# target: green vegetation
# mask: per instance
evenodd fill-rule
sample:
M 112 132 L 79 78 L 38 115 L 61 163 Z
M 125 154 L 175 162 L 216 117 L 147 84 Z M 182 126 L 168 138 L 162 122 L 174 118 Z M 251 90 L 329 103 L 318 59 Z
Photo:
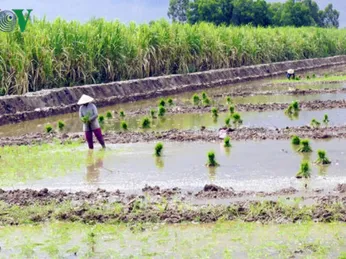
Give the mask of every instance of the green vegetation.
M 228 127 L 230 126 L 231 118 L 230 117 L 226 117 L 225 121 L 225 125 Z
M 122 121 L 121 124 L 121 128 L 126 131 L 127 129 L 128 131 L 128 126 L 126 122 L 124 121 Z
M 207 155 L 208 157 L 208 161 L 206 165 L 209 167 L 216 167 L 220 165 L 216 162 L 215 153 L 214 151 L 210 151 L 210 153 L 209 151 Z
M 168 98 L 167 102 L 171 107 L 174 103 L 172 98 Z
M 310 146 L 309 140 L 305 139 L 303 140 L 301 140 L 301 142 L 300 146 L 297 151 L 303 153 L 308 153 L 312 152 L 312 150 Z
M 301 139 L 297 136 L 292 136 L 291 140 L 291 144 L 294 145 L 300 145 L 301 141 Z
M 204 100 L 208 98 L 207 94 L 205 93 L 207 92 L 202 92 L 202 100 Z
M 165 107 L 166 103 L 167 102 L 163 99 L 160 99 L 159 104 L 159 106 Z
M 233 123 L 236 125 L 234 126 L 238 126 L 242 124 L 243 122 L 243 121 L 239 113 L 235 113 L 232 115 L 233 121 Z
M 216 107 L 212 107 L 214 108 L 211 108 L 211 112 L 213 117 L 218 117 L 218 109 Z
M 98 120 L 100 124 L 104 124 L 105 120 L 105 117 L 102 115 L 101 114 L 98 118 Z
M 63 130 L 65 127 L 65 123 L 62 121 L 58 121 L 58 128 L 60 131 L 64 131 Z
M 329 121 L 329 118 L 327 114 L 324 115 L 323 123 L 327 125 L 328 125 Z
M 153 109 L 150 110 L 150 115 L 152 119 L 155 119 L 156 117 L 155 113 L 156 115 L 156 111 Z
M 232 101 L 230 97 L 228 97 L 230 96 L 226 97 L 226 104 L 228 105 L 232 104 Z
M 300 166 L 300 170 L 298 172 L 296 176 L 298 178 L 310 178 L 311 176 L 311 170 L 310 165 L 308 161 L 303 161 Z
M 60 87 L 107 82 L 163 75 L 201 71 L 282 61 L 331 56 L 346 54 L 346 43 L 343 37 L 344 31 L 334 29 L 324 29 L 312 27 L 306 28 L 294 28 L 290 27 L 282 28 L 227 27 L 204 23 L 192 25 L 188 24 L 171 24 L 167 21 L 162 20 L 146 24 L 137 25 L 133 23 L 127 25 L 120 22 L 108 22 L 99 18 L 83 24 L 73 21 L 69 22 L 59 19 L 52 22 L 36 19 L 32 24 L 28 24 L 24 39 L 19 32 L 9 33 L 2 33 L 0 37 L 2 64 L 0 68 L 0 85 L 7 94 L 23 94 L 27 92 Z
M 160 157 L 162 156 L 163 146 L 164 145 L 160 142 L 156 144 L 155 149 L 155 156 Z
M 211 102 L 209 98 L 208 97 L 202 100 L 202 101 L 205 106 L 209 106 Z
M 158 116 L 162 117 L 165 116 L 166 110 L 164 106 L 159 106 L 158 111 Z
M 198 105 L 199 105 L 201 100 L 198 94 L 194 94 L 192 98 L 192 100 L 193 104 L 197 106 Z
M 107 111 L 106 116 L 107 119 L 112 119 L 113 116 L 111 111 Z
M 310 124 L 311 127 L 315 128 L 319 128 L 321 124 L 320 122 L 315 119 L 312 119 L 311 123 Z
M 339 28 L 339 19 L 340 13 L 334 9 L 332 4 L 329 4 L 324 10 L 320 10 L 318 5 L 315 1 L 307 0 L 300 1 L 288 0 L 284 3 L 278 2 L 270 3 L 263 0 L 220 0 L 216 1 L 204 0 L 170 0 L 168 15 L 173 21 L 186 22 L 193 24 L 203 22 L 210 22 L 219 25 L 232 25 L 236 26 L 243 25 L 250 25 L 264 27 L 270 26 L 274 27 L 289 26 L 301 27 L 302 26 L 316 26 L 329 28 L 333 27 Z
M 318 164 L 322 165 L 326 165 L 331 164 L 331 161 L 327 158 L 326 153 L 324 150 L 318 150 L 318 158 L 315 162 Z
M 299 105 L 298 101 L 293 101 L 288 107 L 285 111 L 285 114 L 291 118 L 291 119 L 298 118 L 300 109 L 299 106 Z
M 45 127 L 45 129 L 46 133 L 50 133 L 53 132 L 53 127 L 49 124 L 48 123 Z
M 146 129 L 151 127 L 151 122 L 149 118 L 147 117 L 146 117 L 142 119 L 141 126 L 143 129 Z
M 229 111 L 232 116 L 235 112 L 235 108 L 232 104 L 230 107 L 229 105 Z
M 231 145 L 230 140 L 231 140 L 229 136 L 226 136 L 224 139 L 224 147 L 231 147 Z
M 122 110 L 119 111 L 119 116 L 122 118 L 126 117 L 126 115 L 124 111 Z

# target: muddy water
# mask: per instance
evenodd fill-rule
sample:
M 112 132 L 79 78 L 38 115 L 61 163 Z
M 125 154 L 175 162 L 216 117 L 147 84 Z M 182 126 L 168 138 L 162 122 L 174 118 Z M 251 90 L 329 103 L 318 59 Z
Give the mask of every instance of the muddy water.
M 313 162 L 316 158 L 316 151 L 321 148 L 326 150 L 328 157 L 334 162 L 328 167 L 312 166 L 313 170 L 309 188 L 321 188 L 332 189 L 339 183 L 346 183 L 346 176 L 343 170 L 346 166 L 345 150 L 346 140 L 331 140 L 322 142 L 312 142 L 312 147 L 315 153 L 305 157 L 295 152 L 288 141 L 232 142 L 233 147 L 227 151 L 220 143 L 164 143 L 164 156 L 158 159 L 153 156 L 154 143 L 150 143 L 131 145 L 131 144 L 110 146 L 110 154 L 93 160 L 93 162 L 74 170 L 67 174 L 41 180 L 30 180 L 29 176 L 27 182 L 18 184 L 14 179 L 13 185 L 4 188 L 35 188 L 39 189 L 45 187 L 52 189 L 79 190 L 102 188 L 113 190 L 117 189 L 132 191 L 140 190 L 146 185 L 157 185 L 164 188 L 179 187 L 184 189 L 199 190 L 208 182 L 227 187 L 232 187 L 236 190 L 273 191 L 289 187 L 293 187 L 299 189 L 303 189 L 303 182 L 294 177 L 298 170 L 302 159 L 309 159 Z M 215 150 L 217 161 L 221 166 L 215 169 L 204 167 L 207 160 L 206 153 L 211 150 Z M 37 166 L 34 170 L 41 170 Z M 83 145 L 82 149 L 87 149 Z M 88 155 L 86 151 L 86 159 Z
M 144 225 L 145 231 L 138 231 L 141 227 L 134 226 L 133 230 L 122 225 L 96 225 L 92 226 L 75 223 L 59 223 L 40 225 L 17 226 L 5 227 L 0 233 L 1 258 L 128 258 L 191 258 L 191 254 L 196 258 L 345 258 L 340 256 L 345 249 L 346 228 L 344 224 L 339 223 L 317 224 L 310 223 L 279 225 L 260 225 L 255 223 L 227 222 L 215 224 L 181 224 L 176 226 L 172 225 Z
M 33 132 L 43 132 L 46 124 L 51 123 L 55 128 L 58 121 L 64 121 L 66 125 L 66 132 L 79 132 L 83 129 L 78 118 L 78 113 L 70 114 L 35 120 L 12 125 L 7 125 L 0 127 L 0 136 L 16 136 Z M 341 100 L 346 99 L 346 93 L 333 93 L 329 94 L 319 94 L 298 96 L 290 95 L 276 95 L 268 96 L 262 95 L 232 98 L 234 104 L 238 104 L 251 103 L 255 104 L 262 103 L 270 103 L 274 102 L 285 103 L 296 100 L 301 101 L 328 100 Z M 200 128 L 200 126 L 215 127 L 223 126 L 214 123 L 208 114 L 201 115 L 193 114 L 187 115 L 177 115 L 167 116 L 165 123 L 158 121 L 154 122 L 154 130 L 165 130 L 174 128 L 183 129 Z M 308 119 L 302 121 L 303 124 L 296 124 L 279 117 L 283 117 L 281 111 L 277 112 L 253 113 L 243 113 L 245 124 L 247 126 L 258 126 L 258 121 L 261 122 L 265 118 L 278 118 L 279 121 L 270 121 L 270 125 L 273 123 L 284 126 L 303 125 L 310 122 L 314 116 L 322 118 L 321 112 L 317 112 L 316 115 L 311 112 L 301 112 L 302 118 L 306 117 Z M 253 82 L 251 83 L 205 90 L 210 97 L 217 94 L 229 93 L 232 90 L 256 91 L 271 90 L 288 90 L 288 86 L 271 86 L 268 88 L 256 88 Z M 108 111 L 130 110 L 147 109 L 156 105 L 159 99 L 152 99 L 131 103 L 127 103 L 99 109 L 99 114 L 104 114 Z M 303 85 L 296 87 L 303 89 L 338 88 L 346 86 L 346 84 L 331 84 L 329 85 Z M 193 93 L 186 93 L 172 96 L 173 99 L 190 105 Z M 136 130 L 142 116 L 126 119 L 131 130 Z M 334 111 L 325 111 L 331 116 L 336 118 L 335 123 L 339 123 L 337 118 L 339 114 L 343 116 L 343 111 L 332 110 Z M 114 130 L 120 130 L 120 121 L 114 120 L 108 128 Z M 225 103 L 224 98 L 216 98 L 213 103 Z M 224 121 L 225 115 L 219 117 L 221 125 Z M 305 113 L 311 115 L 304 115 Z

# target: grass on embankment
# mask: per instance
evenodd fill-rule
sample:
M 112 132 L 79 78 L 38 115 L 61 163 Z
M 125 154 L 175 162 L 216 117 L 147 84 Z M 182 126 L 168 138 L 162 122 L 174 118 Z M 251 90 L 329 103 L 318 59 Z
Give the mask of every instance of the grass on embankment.
M 305 223 L 301 224 L 273 225 L 263 225 L 255 223 L 229 222 L 220 221 L 215 224 L 187 224 L 175 226 L 167 225 L 145 224 L 126 225 L 122 224 L 98 224 L 93 226 L 79 223 L 57 223 L 41 225 L 13 226 L 1 228 L 0 235 L 2 249 L 0 253 L 18 258 L 58 258 L 62 257 L 95 258 L 150 258 L 154 257 L 167 258 L 191 258 L 191 254 L 196 258 L 292 258 L 298 254 L 305 258 L 334 258 L 345 259 L 345 252 L 342 252 L 346 242 L 346 230 L 345 225 L 340 223 L 324 224 Z
M 346 54 L 346 43 L 343 30 L 310 27 L 298 28 L 256 28 L 249 26 L 235 27 L 217 26 L 205 23 L 193 25 L 176 23 L 172 24 L 164 20 L 138 25 L 131 23 L 127 25 L 117 21 L 109 22 L 101 19 L 95 20 L 82 24 L 75 21 L 68 22 L 60 19 L 51 22 L 44 20 L 35 20 L 33 24 L 28 24 L 25 33 L 16 32 L 0 34 L 0 55 L 2 59 L 0 70 L 0 93 L 21 94 L 32 91 L 50 88 L 106 82 L 172 74 L 259 64 L 290 60 L 332 56 Z

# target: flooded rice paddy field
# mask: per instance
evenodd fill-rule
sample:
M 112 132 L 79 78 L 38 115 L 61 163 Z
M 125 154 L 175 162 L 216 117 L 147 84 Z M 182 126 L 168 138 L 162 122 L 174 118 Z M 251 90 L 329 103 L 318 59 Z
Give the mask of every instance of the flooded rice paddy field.
M 207 184 L 214 184 L 224 187 L 231 187 L 236 191 L 262 191 L 273 192 L 286 188 L 292 187 L 304 192 L 314 189 L 332 190 L 340 183 L 346 183 L 346 177 L 344 169 L 346 165 L 345 147 L 346 140 L 333 139 L 326 141 L 311 141 L 313 153 L 306 155 L 297 152 L 288 140 L 244 141 L 232 141 L 232 148 L 224 148 L 222 143 L 188 143 L 164 142 L 164 149 L 163 156 L 158 158 L 153 155 L 155 143 L 143 143 L 110 145 L 106 151 L 98 150 L 87 152 L 85 146 L 75 145 L 50 149 L 52 145 L 46 145 L 42 147 L 0 148 L 1 161 L 2 165 L 0 169 L 0 188 L 9 189 L 21 188 L 40 189 L 44 187 L 50 189 L 60 189 L 69 191 L 80 190 L 95 190 L 99 188 L 110 190 L 119 190 L 127 192 L 139 192 L 145 185 L 158 186 L 165 188 L 172 188 L 176 187 L 186 190 L 200 190 Z M 312 165 L 312 176 L 307 182 L 294 178 L 303 159 L 311 161 Z M 328 166 L 321 166 L 312 164 L 318 158 L 316 153 L 318 149 L 326 150 L 328 156 L 333 163 Z M 216 158 L 221 167 L 209 168 L 205 166 L 207 159 L 207 151 L 215 150 Z M 304 183 L 308 184 L 306 189 Z
M 345 258 L 346 225 L 341 223 L 319 224 L 306 223 L 302 224 L 272 225 L 262 225 L 254 223 L 243 223 L 237 222 L 229 223 L 221 222 L 214 224 L 182 224 L 178 226 L 156 225 L 144 225 L 129 227 L 122 225 L 108 225 L 101 224 L 92 226 L 76 223 L 56 223 L 48 225 L 31 225 L 18 227 L 12 226 L 1 228 L 0 235 L 0 258 L 148 258 L 341 258 Z

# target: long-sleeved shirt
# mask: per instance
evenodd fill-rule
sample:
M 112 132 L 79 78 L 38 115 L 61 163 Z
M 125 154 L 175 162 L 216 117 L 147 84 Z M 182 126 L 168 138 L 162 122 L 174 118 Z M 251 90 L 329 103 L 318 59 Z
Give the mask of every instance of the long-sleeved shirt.
M 83 123 L 83 131 L 91 131 L 100 128 L 100 126 L 98 120 L 98 113 L 97 109 L 95 105 L 91 103 L 86 104 L 88 105 L 84 105 L 80 106 L 79 113 L 79 117 L 81 118 L 85 116 L 89 116 L 89 123 Z

